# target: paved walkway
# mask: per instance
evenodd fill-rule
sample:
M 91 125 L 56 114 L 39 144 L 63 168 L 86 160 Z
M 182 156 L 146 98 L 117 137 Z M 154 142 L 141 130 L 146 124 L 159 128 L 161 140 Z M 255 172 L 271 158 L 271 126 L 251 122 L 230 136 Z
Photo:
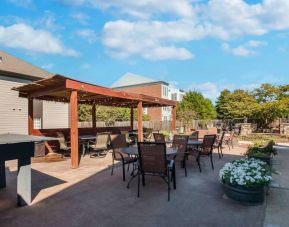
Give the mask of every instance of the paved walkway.
M 276 174 L 273 174 L 274 182 L 271 187 L 267 199 L 267 206 L 265 219 L 264 223 L 264 227 L 289 227 L 289 147 L 279 147 L 278 151 L 278 155 L 274 157 L 273 164 L 273 168 L 276 172 Z
M 126 189 L 126 183 L 122 182 L 121 175 L 121 169 L 117 168 L 114 175 L 110 177 L 110 170 L 111 158 L 110 153 L 105 159 L 91 159 L 87 157 L 82 160 L 80 168 L 75 170 L 69 168 L 69 161 L 50 163 L 33 163 L 33 202 L 31 206 L 20 208 L 15 208 L 16 178 L 16 162 L 7 162 L 7 188 L 0 191 L 0 227 L 13 226 L 30 226 L 51 226 L 55 227 L 62 226 L 158 226 L 212 226 L 233 227 L 244 226 L 248 227 L 277 226 L 288 226 L 288 206 L 287 202 L 289 198 L 288 190 L 288 170 L 287 165 L 289 158 L 289 154 L 282 150 L 275 160 L 276 169 L 282 174 L 274 176 L 282 188 L 271 189 L 267 202 L 260 206 L 243 206 L 224 197 L 222 188 L 218 181 L 219 170 L 226 162 L 240 158 L 245 149 L 236 147 L 233 151 L 227 149 L 223 158 L 219 159 L 216 153 L 214 156 L 215 170 L 211 169 L 209 159 L 205 157 L 201 162 L 204 171 L 200 174 L 196 164 L 192 159 L 188 164 L 188 177 L 184 177 L 184 170 L 179 167 L 177 169 L 177 190 L 172 190 L 170 203 L 167 199 L 167 193 L 166 186 L 160 178 L 147 178 L 147 185 L 141 188 L 141 197 L 137 199 L 137 186 L 135 180 L 130 189 Z

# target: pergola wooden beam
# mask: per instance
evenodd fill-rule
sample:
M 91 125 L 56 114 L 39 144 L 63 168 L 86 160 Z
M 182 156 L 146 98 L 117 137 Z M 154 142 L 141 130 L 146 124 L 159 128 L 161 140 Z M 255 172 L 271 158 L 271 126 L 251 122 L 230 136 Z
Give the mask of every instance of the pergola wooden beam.
M 78 168 L 79 164 L 79 160 L 78 143 L 78 108 L 77 91 L 73 90 L 75 91 L 71 91 L 70 102 L 70 127 L 71 153 L 71 167 L 74 168 Z
M 143 141 L 143 127 L 142 116 L 143 114 L 142 103 L 141 100 L 138 104 L 137 110 L 138 118 L 138 141 L 141 142 Z
M 92 127 L 95 128 L 96 128 L 96 106 L 94 102 L 92 105 Z
M 29 98 L 28 101 L 28 133 L 29 135 L 33 135 L 34 127 L 33 111 L 33 98 Z
M 172 115 L 171 123 L 171 127 L 172 131 L 176 131 L 176 108 L 174 105 L 172 108 L 172 112 L 171 117 Z

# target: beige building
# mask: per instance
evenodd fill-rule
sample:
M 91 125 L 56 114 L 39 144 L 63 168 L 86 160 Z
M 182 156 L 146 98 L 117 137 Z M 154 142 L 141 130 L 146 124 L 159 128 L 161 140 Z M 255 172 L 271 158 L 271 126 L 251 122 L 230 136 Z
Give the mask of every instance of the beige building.
M 42 69 L 0 50 L 0 133 L 13 133 L 28 134 L 28 106 L 27 99 L 18 97 L 18 92 L 11 90 L 11 88 L 21 86 L 25 84 L 31 83 L 34 81 L 49 77 L 53 75 L 47 71 Z M 40 101 L 34 100 L 34 128 L 69 128 L 69 121 L 68 116 L 69 108 L 68 104 Z

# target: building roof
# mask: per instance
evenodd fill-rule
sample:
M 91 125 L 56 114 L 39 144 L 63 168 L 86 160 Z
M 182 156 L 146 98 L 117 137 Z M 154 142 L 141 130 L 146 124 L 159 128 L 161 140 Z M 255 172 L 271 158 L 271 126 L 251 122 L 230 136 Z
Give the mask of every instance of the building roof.
M 9 54 L 1 50 L 0 51 L 0 71 L 7 74 L 11 75 L 15 75 L 20 77 L 38 79 L 48 78 L 52 76 L 53 76 L 53 74 L 39 67 L 33 65 L 23 60 Z
M 167 84 L 166 82 L 162 81 L 158 81 L 151 78 L 146 77 L 128 72 L 128 73 L 125 74 L 118 80 L 112 85 L 112 88 L 116 89 L 120 88 L 138 86 L 145 85 L 149 85 L 159 83 Z
M 35 98 L 41 100 L 53 101 L 60 102 L 65 102 L 69 103 L 70 99 L 71 91 L 78 91 L 78 102 L 85 104 L 90 104 L 94 103 L 98 105 L 112 106 L 125 107 L 137 107 L 138 103 L 142 102 L 143 107 L 151 107 L 172 106 L 176 106 L 177 103 L 174 101 L 146 95 L 140 94 L 131 93 L 123 91 L 114 90 L 110 88 L 103 87 L 93 84 L 87 83 L 59 75 L 56 75 L 52 77 L 47 79 L 43 79 L 17 88 L 13 88 L 13 90 L 19 91 L 19 96 L 27 98 Z

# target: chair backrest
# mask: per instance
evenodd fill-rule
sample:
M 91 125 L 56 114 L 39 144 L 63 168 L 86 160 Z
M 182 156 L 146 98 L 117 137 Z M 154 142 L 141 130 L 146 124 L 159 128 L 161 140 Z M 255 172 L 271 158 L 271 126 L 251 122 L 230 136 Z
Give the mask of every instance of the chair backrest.
M 69 149 L 67 145 L 65 137 L 63 133 L 64 132 L 56 132 L 57 136 L 59 142 L 60 150 L 67 150 Z
M 194 131 L 189 137 L 189 139 L 196 140 L 200 139 L 199 138 L 199 131 Z
M 155 142 L 158 143 L 165 143 L 166 141 L 165 140 L 165 136 L 163 134 L 159 133 L 155 133 L 153 134 Z
M 121 156 L 117 153 L 119 152 L 119 148 L 127 147 L 127 143 L 126 140 L 125 135 L 121 134 L 112 134 L 114 135 L 110 135 L 110 144 L 113 150 L 113 157 L 116 158 L 121 158 Z M 127 156 L 129 155 L 123 154 L 123 156 Z
M 161 143 L 143 142 L 138 142 L 139 163 L 141 173 L 149 173 L 156 174 L 167 175 L 167 166 L 166 151 L 166 147 L 165 143 Z
M 108 143 L 109 143 L 110 135 L 109 133 L 98 133 L 96 136 L 96 144 L 99 145 L 104 146 L 102 147 L 107 147 Z
M 177 149 L 177 153 L 181 153 L 184 155 L 177 155 L 176 158 L 182 158 L 180 159 L 184 158 L 185 154 L 185 153 L 187 150 L 187 145 L 189 136 L 185 135 L 174 135 L 173 140 L 172 147 Z
M 212 153 L 214 144 L 216 139 L 216 135 L 214 134 L 212 135 L 205 135 L 204 138 L 202 145 L 202 149 L 201 153 L 207 155 L 211 154 Z

